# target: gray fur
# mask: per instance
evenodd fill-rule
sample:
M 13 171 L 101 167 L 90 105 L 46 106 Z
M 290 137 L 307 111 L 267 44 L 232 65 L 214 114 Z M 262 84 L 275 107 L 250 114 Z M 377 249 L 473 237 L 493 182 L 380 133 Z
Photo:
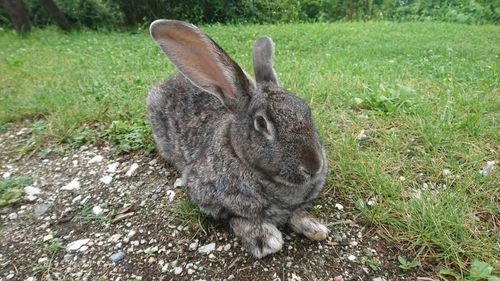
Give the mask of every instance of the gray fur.
M 277 76 L 273 68 L 273 61 L 274 49 L 272 39 L 269 37 L 265 36 L 257 40 L 253 47 L 253 62 L 254 72 L 256 79 L 257 83 L 267 82 L 271 82 L 278 85 L 278 81 Z
M 228 220 L 234 233 L 241 238 L 244 246 L 257 258 L 278 251 L 283 243 L 274 226 L 287 223 L 293 214 L 306 211 L 319 194 L 327 177 L 327 159 L 316 128 L 311 118 L 310 108 L 305 101 L 281 88 L 272 81 L 261 81 L 254 87 L 252 81 L 241 81 L 247 77 L 240 68 L 229 64 L 228 68 L 237 79 L 238 98 L 234 106 L 228 107 L 222 99 L 194 84 L 196 79 L 189 79 L 181 73 L 177 73 L 167 81 L 152 88 L 147 99 L 148 114 L 151 122 L 155 141 L 161 156 L 174 165 L 182 174 L 185 180 L 189 197 L 199 206 L 202 212 L 216 219 Z M 270 138 L 260 129 L 255 127 L 257 116 L 264 116 L 265 124 L 274 138 Z M 233 62 L 221 48 L 216 54 L 223 56 L 224 61 Z M 173 53 L 164 50 L 169 58 Z M 166 25 L 161 28 L 171 28 Z

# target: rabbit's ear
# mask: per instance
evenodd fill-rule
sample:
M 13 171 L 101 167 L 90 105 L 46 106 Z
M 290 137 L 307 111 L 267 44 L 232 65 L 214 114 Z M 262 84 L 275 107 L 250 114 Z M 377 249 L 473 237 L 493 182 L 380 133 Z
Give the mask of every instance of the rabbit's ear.
M 264 36 L 256 41 L 253 47 L 253 63 L 254 71 L 257 83 L 267 82 L 271 82 L 278 85 L 278 81 L 276 73 L 273 67 L 273 59 L 274 49 L 272 40 L 270 37 Z
M 195 26 L 184 22 L 173 20 L 156 20 L 151 24 L 150 29 L 151 35 L 163 51 L 183 75 L 196 85 L 216 96 L 230 109 L 235 110 L 242 101 L 246 101 L 250 93 L 250 90 L 253 85 L 244 72 L 215 42 Z

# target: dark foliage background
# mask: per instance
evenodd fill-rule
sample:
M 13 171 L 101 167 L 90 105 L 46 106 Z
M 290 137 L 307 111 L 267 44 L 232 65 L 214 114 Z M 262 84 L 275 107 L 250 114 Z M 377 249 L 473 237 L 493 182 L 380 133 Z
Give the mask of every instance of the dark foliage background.
M 196 23 L 272 23 L 350 20 L 383 20 L 406 21 L 441 21 L 471 24 L 500 23 L 500 0 L 343 0 L 189 0 L 54 0 L 58 6 L 74 27 L 118 29 L 143 25 L 159 18 L 174 18 Z M 24 0 L 28 8 L 33 25 L 42 26 L 52 23 L 47 13 L 40 5 L 38 0 Z M 9 18 L 0 6 L 0 25 L 9 25 Z

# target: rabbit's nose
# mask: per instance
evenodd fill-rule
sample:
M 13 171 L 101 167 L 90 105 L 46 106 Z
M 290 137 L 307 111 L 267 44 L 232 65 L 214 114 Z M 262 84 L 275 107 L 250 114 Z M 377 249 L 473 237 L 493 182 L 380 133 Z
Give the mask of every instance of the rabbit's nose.
M 299 166 L 299 169 L 305 174 L 311 177 L 312 177 L 321 172 L 323 163 L 321 157 L 318 156 L 317 153 L 310 153 L 306 158 L 305 156 L 304 160 L 303 164 Z

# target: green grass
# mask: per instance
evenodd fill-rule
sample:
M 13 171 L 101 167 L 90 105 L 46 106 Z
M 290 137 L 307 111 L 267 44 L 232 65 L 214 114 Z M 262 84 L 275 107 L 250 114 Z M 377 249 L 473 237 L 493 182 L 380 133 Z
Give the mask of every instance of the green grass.
M 24 177 L 13 177 L 0 180 L 0 207 L 2 207 L 16 203 L 20 200 L 23 193 L 23 188 L 27 186 L 32 183 L 31 179 Z
M 500 69 L 500 27 L 429 23 L 380 23 L 356 23 L 230 26 L 211 26 L 203 28 L 247 70 L 251 73 L 251 45 L 258 37 L 265 34 L 270 35 L 276 43 L 276 66 L 282 85 L 307 100 L 311 106 L 329 155 L 330 175 L 324 198 L 336 192 L 357 205 L 363 217 L 377 226 L 393 239 L 403 242 L 422 257 L 429 257 L 443 265 L 467 271 L 473 258 L 491 263 L 499 262 L 500 225 L 500 196 L 498 170 L 487 176 L 480 176 L 479 171 L 487 160 L 499 161 Z M 84 32 L 65 34 L 50 30 L 35 30 L 29 38 L 19 39 L 12 31 L 0 31 L 0 128 L 5 128 L 5 124 L 29 119 L 38 121 L 30 149 L 39 149 L 46 140 L 74 147 L 98 140 L 115 144 L 122 153 L 136 149 L 153 150 L 149 127 L 146 121 L 145 98 L 151 85 L 173 73 L 174 69 L 143 29 L 135 34 Z M 362 129 L 369 138 L 360 142 L 356 137 Z M 371 198 L 377 203 L 371 207 L 365 203 Z M 443 173 L 443 169 L 450 169 L 452 177 Z

